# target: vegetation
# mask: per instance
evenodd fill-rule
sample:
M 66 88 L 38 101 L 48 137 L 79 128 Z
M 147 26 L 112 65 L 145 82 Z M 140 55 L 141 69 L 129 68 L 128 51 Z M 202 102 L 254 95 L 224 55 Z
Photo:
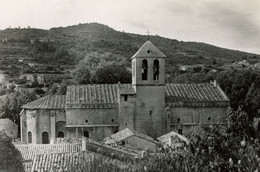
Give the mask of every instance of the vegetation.
M 74 82 L 77 84 L 91 84 L 89 83 L 98 84 L 112 84 L 120 82 L 123 83 L 131 83 L 131 73 L 127 68 L 127 63 L 124 58 L 123 56 L 117 55 L 110 53 L 102 53 L 94 52 L 96 53 L 91 53 L 86 55 L 84 59 L 79 62 L 74 72 Z
M 0 31 L 0 38 L 6 39 L 8 40 L 0 45 L 0 50 L 3 56 L 0 56 L 0 59 L 6 57 L 6 56 L 19 58 L 24 56 L 24 54 L 28 54 L 27 58 L 31 58 L 40 63 L 53 64 L 67 64 L 69 65 L 76 64 L 83 59 L 85 54 L 98 51 L 102 53 L 109 52 L 113 54 L 119 54 L 125 57 L 128 62 L 128 68 L 130 65 L 130 58 L 147 39 L 147 36 L 116 31 L 108 26 L 96 23 L 92 23 L 88 24 L 81 24 L 73 26 L 54 28 L 47 30 L 28 28 L 19 28 L 11 29 L 11 28 Z M 161 37 L 156 35 L 157 36 L 150 36 L 150 40 L 163 52 L 167 55 L 166 63 L 170 67 L 178 63 L 185 64 L 196 64 L 200 63 L 205 64 L 222 64 L 240 60 L 245 57 L 249 61 L 254 63 L 259 61 L 259 55 L 226 49 L 203 43 L 191 42 L 185 42 Z
M 24 170 L 23 163 L 23 159 L 21 154 L 17 148 L 12 144 L 11 140 L 4 132 L 0 131 L 0 171 L 17 172 L 23 172 Z
M 22 91 L 15 91 L 12 93 L 7 95 L 1 99 L 0 106 L 0 118 L 8 118 L 15 122 L 19 125 L 19 115 L 22 109 L 21 106 L 36 99 L 37 98 L 34 92 L 31 93 L 31 92 L 20 90 Z

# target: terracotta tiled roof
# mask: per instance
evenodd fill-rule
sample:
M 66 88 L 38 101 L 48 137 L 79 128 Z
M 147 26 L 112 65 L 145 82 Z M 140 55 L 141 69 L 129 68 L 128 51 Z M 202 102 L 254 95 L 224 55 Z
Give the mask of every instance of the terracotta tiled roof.
M 67 87 L 67 91 L 66 104 L 85 104 L 83 103 L 90 104 L 96 103 L 99 104 L 113 104 L 117 103 L 117 93 L 118 91 L 117 84 L 96 84 L 92 85 L 75 85 L 69 86 Z
M 93 154 L 89 152 L 77 152 L 73 153 L 60 153 L 44 154 L 40 154 L 35 156 L 33 162 L 33 163 L 31 171 L 82 171 L 87 169 L 87 165 L 93 160 Z
M 21 152 L 22 155 L 24 160 L 32 160 L 35 155 L 41 154 L 58 153 L 68 153 L 77 152 L 81 151 L 81 144 L 34 144 L 36 145 L 28 144 L 24 145 L 17 144 L 19 145 L 15 145 L 17 149 Z
M 34 101 L 28 103 L 22 106 L 22 108 L 27 109 L 64 109 L 65 107 L 65 102 L 66 96 L 64 95 L 47 95 L 49 96 L 45 96 Z
M 173 131 L 170 132 L 165 134 L 157 138 L 157 140 L 158 140 L 163 143 L 167 143 L 168 142 L 170 137 L 176 137 L 181 140 L 187 143 L 188 144 L 191 142 L 185 137 Z
M 163 57 L 167 57 L 157 48 L 156 48 L 149 40 L 145 42 L 142 46 L 132 57 L 132 58 L 143 57 L 147 58 L 152 57 L 156 57 L 158 58 Z
M 125 129 L 120 131 L 104 139 L 105 144 L 111 144 L 122 141 L 134 135 L 141 138 L 152 142 L 157 142 L 154 139 L 149 136 L 145 135 L 146 134 L 139 133 L 135 131 L 131 130 L 127 128 Z
M 210 83 L 204 83 L 202 84 L 166 84 L 166 102 L 224 102 L 229 102 L 229 99 L 221 89 L 221 88 Z
M 119 94 L 121 95 L 125 95 L 130 94 L 131 95 L 136 94 L 134 89 L 133 88 L 131 84 L 118 84 Z

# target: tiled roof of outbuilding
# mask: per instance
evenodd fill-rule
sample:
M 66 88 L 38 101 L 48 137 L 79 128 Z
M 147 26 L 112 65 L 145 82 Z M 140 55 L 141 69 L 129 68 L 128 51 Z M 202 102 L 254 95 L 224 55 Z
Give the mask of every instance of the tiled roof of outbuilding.
M 135 132 L 137 131 L 130 130 L 129 128 L 125 128 L 127 129 L 124 129 L 104 139 L 105 143 L 108 144 L 116 142 L 119 142 L 128 138 L 129 137 L 133 136 L 134 135 L 143 139 L 147 140 L 151 142 L 156 142 L 157 144 L 157 141 L 156 141 L 152 138 L 151 137 L 141 133 Z
M 166 102 L 214 102 L 229 101 L 228 97 L 225 94 L 218 86 L 214 86 L 213 84 L 209 83 L 204 83 L 202 84 L 166 84 Z
M 170 132 L 165 134 L 157 138 L 157 140 L 158 140 L 163 143 L 164 143 L 168 142 L 170 137 L 176 137 L 183 141 L 184 141 L 188 144 L 191 142 L 188 140 L 189 139 L 173 131 Z
M 35 156 L 33 162 L 32 168 L 31 171 L 84 171 L 86 170 L 88 166 L 87 165 L 93 160 L 94 154 L 89 152 L 75 152 L 73 153 L 60 153 L 44 154 L 40 154 Z
M 22 106 L 22 108 L 27 109 L 64 109 L 65 107 L 65 102 L 66 96 L 64 95 L 49 95 L 40 98 L 34 101 L 28 103 Z
M 163 53 L 148 40 L 148 41 L 145 42 L 142 46 L 132 57 L 132 58 L 141 57 L 147 57 L 145 58 L 154 57 L 158 58 L 162 57 L 166 57 Z

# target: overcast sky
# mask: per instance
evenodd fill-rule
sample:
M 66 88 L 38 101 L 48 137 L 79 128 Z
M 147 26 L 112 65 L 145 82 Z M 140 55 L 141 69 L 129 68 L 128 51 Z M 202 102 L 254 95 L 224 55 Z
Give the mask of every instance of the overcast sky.
M 203 42 L 227 48 L 244 51 L 260 53 L 260 0 L 0 0 L 0 29 L 4 29 L 10 27 L 28 27 L 26 26 L 48 29 L 52 27 L 74 25 L 80 23 L 98 22 L 109 26 L 119 31 L 123 31 L 132 33 L 145 34 L 148 28 L 153 36 L 156 34 L 165 37 L 173 38 L 184 41 L 190 41 Z

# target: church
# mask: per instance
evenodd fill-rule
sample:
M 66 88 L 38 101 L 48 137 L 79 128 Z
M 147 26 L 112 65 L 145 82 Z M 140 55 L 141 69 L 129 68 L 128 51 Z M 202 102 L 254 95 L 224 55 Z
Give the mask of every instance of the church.
M 101 140 L 108 136 L 126 128 L 151 136 L 155 138 L 168 132 L 173 131 L 183 134 L 199 126 L 212 125 L 226 125 L 226 110 L 231 102 L 216 82 L 199 84 L 179 84 L 165 83 L 165 60 L 166 56 L 148 40 L 142 46 L 131 58 L 132 62 L 132 83 L 126 84 L 100 84 L 78 85 L 71 85 L 67 87 L 66 95 L 56 95 L 43 97 L 22 106 L 23 110 L 20 114 L 21 128 L 21 142 L 39 144 L 49 143 L 51 138 L 64 137 L 75 138 L 84 136 L 96 140 Z

